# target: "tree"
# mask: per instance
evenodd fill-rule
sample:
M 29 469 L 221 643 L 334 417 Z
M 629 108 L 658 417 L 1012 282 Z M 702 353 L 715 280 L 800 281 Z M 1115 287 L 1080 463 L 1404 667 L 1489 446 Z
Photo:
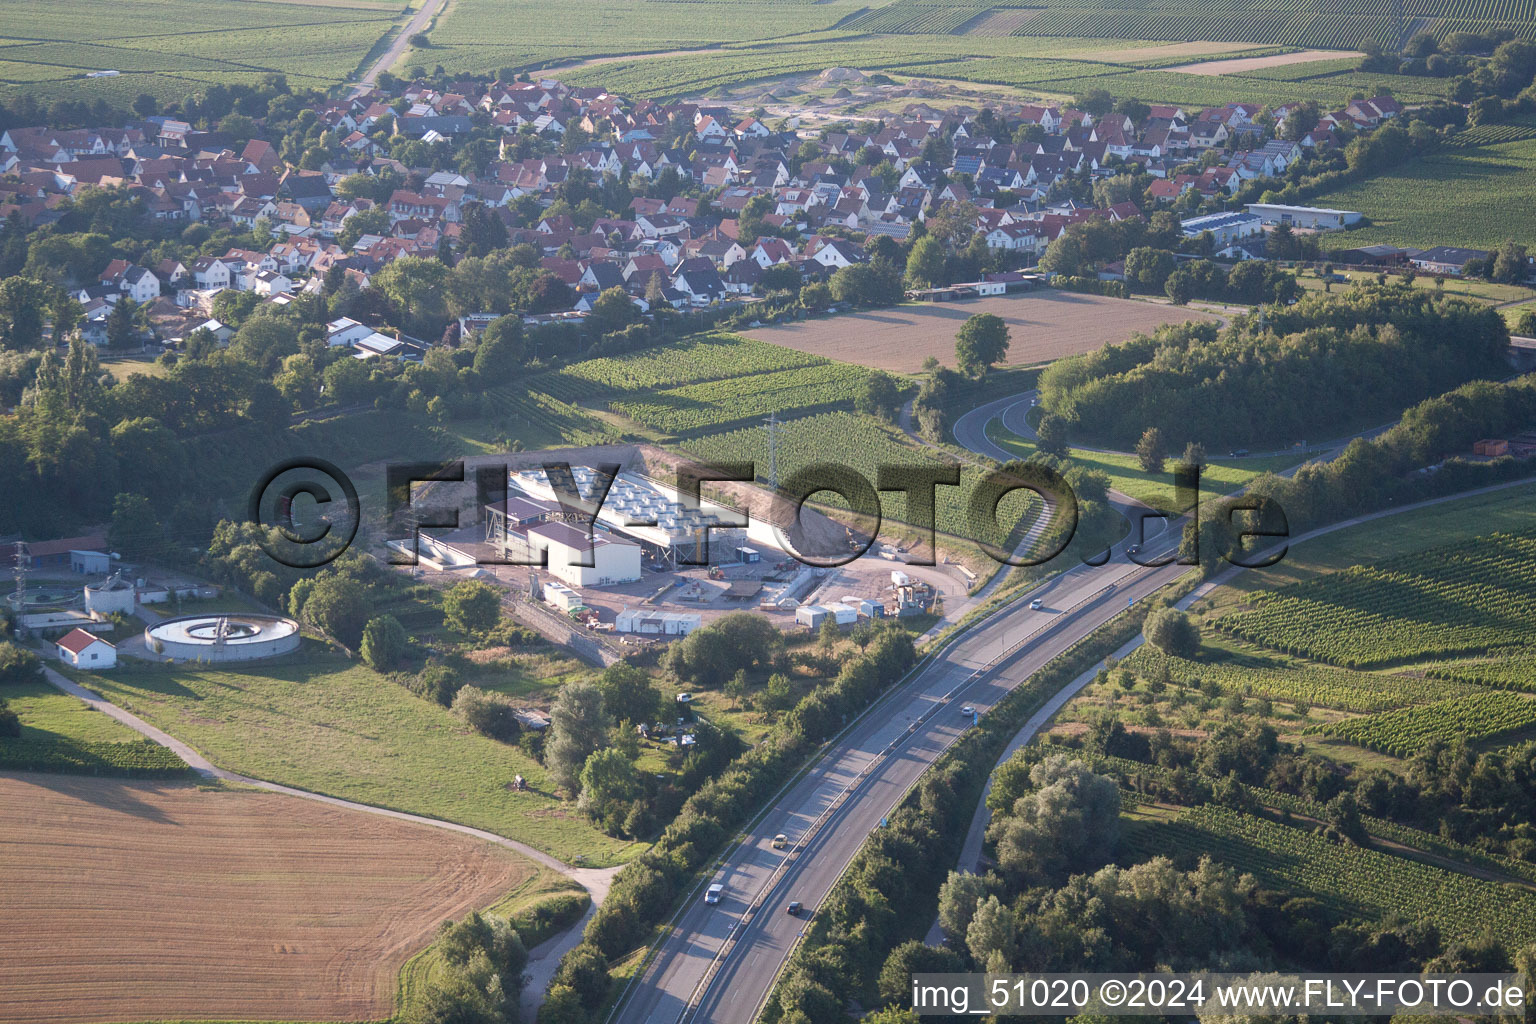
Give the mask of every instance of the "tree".
M 1008 352 L 1010 341 L 1010 330 L 1006 322 L 994 314 L 982 313 L 973 315 L 966 320 L 957 335 L 956 350 L 957 364 L 963 373 L 976 378 L 984 377 L 991 366 L 1003 360 Z
M 1505 241 L 1494 255 L 1490 271 L 1490 278 L 1496 282 L 1511 284 L 1523 284 L 1529 273 L 1526 247 L 1513 241 Z
M 1314 100 L 1305 100 L 1291 107 L 1280 127 L 1281 138 L 1287 141 L 1298 142 L 1317 128 L 1321 114 L 1319 104 Z
M 1125 258 L 1125 275 L 1127 280 L 1147 291 L 1162 292 L 1170 275 L 1174 272 L 1176 265 L 1175 255 L 1167 250 L 1143 246 L 1131 249 Z
M 33 653 L 8 640 L 0 639 L 0 686 L 35 682 L 41 678 L 41 660 Z
M 943 283 L 945 278 L 945 252 L 942 242 L 930 235 L 918 239 L 913 243 L 906 262 L 905 281 L 909 288 L 925 288 L 934 287 Z
M 585 762 L 579 777 L 580 791 L 577 808 L 597 819 L 608 819 L 614 814 L 614 804 L 626 804 L 634 800 L 640 789 L 638 776 L 633 762 L 624 752 L 614 747 L 606 747 L 592 752 Z
M 285 357 L 298 353 L 298 333 L 294 324 L 288 317 L 274 313 L 261 312 L 248 318 L 233 337 L 229 350 L 233 355 L 257 368 L 265 375 L 272 375 Z
M 1194 275 L 1184 267 L 1174 271 L 1166 278 L 1164 288 L 1166 294 L 1173 304 L 1177 306 L 1185 306 L 1194 296 Z
M 134 560 L 149 559 L 161 553 L 164 535 L 163 528 L 149 499 L 138 493 L 118 493 L 114 499 L 112 516 L 108 531 L 108 541 L 111 548 Z
M 334 574 L 317 576 L 299 611 L 303 620 L 349 648 L 358 647 L 362 633 L 371 615 L 371 604 L 360 587 L 350 578 Z
M 876 370 L 867 375 L 855 396 L 854 404 L 857 411 L 877 417 L 888 422 L 894 422 L 901 403 L 901 396 L 898 383 L 890 374 Z
M 1148 616 L 1144 628 L 1146 639 L 1155 647 L 1169 655 L 1184 658 L 1192 658 L 1199 653 L 1201 646 L 1200 628 L 1191 617 L 1185 613 L 1172 608 L 1161 608 Z
M 388 671 L 398 666 L 406 651 L 408 640 L 405 632 L 398 619 L 391 615 L 384 615 L 370 619 L 365 626 L 362 636 L 360 652 L 363 659 L 369 666 L 380 672 Z
M 832 303 L 832 291 L 826 283 L 818 281 L 813 281 L 803 286 L 800 290 L 800 300 L 803 307 L 809 310 L 819 311 L 824 309 Z
M 579 794 L 580 776 L 588 757 L 606 743 L 608 728 L 607 716 L 601 691 L 593 682 L 578 681 L 565 684 L 550 710 L 551 723 L 544 753 L 545 764 L 557 785 L 573 796 Z
M 738 709 L 748 693 L 748 681 L 744 670 L 737 670 L 726 683 L 724 687 L 724 694 L 731 700 L 733 709 Z
M 616 285 L 603 291 L 594 302 L 590 314 L 590 319 L 597 331 L 604 332 L 617 330 L 638 319 L 641 315 L 638 309 L 622 287 Z
M 137 306 L 132 300 L 122 296 L 112 307 L 108 314 L 105 325 L 107 344 L 113 347 L 127 347 L 137 340 L 136 318 Z
M 1002 904 L 996 894 L 989 896 L 978 905 L 965 936 L 966 946 L 974 959 L 991 971 L 996 957 L 1001 956 L 1001 965 L 1005 970 L 1011 962 L 1014 953 L 1018 922 L 1011 910 Z
M 1167 455 L 1167 447 L 1161 430 L 1156 427 L 1149 427 L 1143 433 L 1136 446 L 1135 450 L 1140 467 L 1147 473 L 1157 473 L 1162 471 Z
M 939 921 L 941 929 L 952 939 L 963 940 L 968 930 L 978 904 L 988 893 L 987 881 L 980 876 L 967 872 L 951 871 L 939 892 Z
M 40 282 L 20 277 L 11 277 L 0 282 L 0 350 L 26 350 L 40 346 L 43 339 L 43 327 L 48 289 Z
M 443 600 L 444 621 L 451 627 L 467 634 L 478 635 L 486 633 L 495 627 L 500 618 L 500 599 L 497 589 L 480 580 L 463 580 L 444 593 Z
M 388 263 L 371 278 L 370 288 L 376 288 L 391 301 L 398 311 L 399 327 L 419 337 L 434 338 L 440 334 L 447 319 L 446 287 L 449 270 L 436 258 L 402 256 Z
M 1042 452 L 1057 456 L 1066 456 L 1068 449 L 1069 424 L 1064 417 L 1054 414 L 1045 414 L 1041 419 L 1037 429 L 1037 448 Z
M 1204 470 L 1208 463 L 1205 446 L 1199 442 L 1191 441 L 1186 446 L 1182 457 L 1180 461 L 1183 465 L 1195 467 Z
M 22 728 L 18 714 L 10 707 L 7 700 L 0 698 L 0 738 L 15 738 L 21 735 Z
M 345 251 L 350 251 L 361 237 L 368 234 L 383 235 L 388 233 L 390 225 L 388 210 L 382 206 L 376 206 L 367 210 L 363 210 L 346 217 L 337 236 L 337 244 Z
M 1082 762 L 1058 753 L 1032 766 L 1028 777 L 1031 790 L 1018 797 L 1007 813 L 996 818 L 987 833 L 996 846 L 998 863 L 1007 878 L 1020 885 L 1058 883 L 1070 875 L 1098 867 L 1112 856 L 1119 836 L 1120 792 L 1116 781 L 1093 772 Z M 974 919 L 967 936 L 974 934 L 977 925 Z
M 613 721 L 617 723 L 629 722 L 642 724 L 654 721 L 661 707 L 661 695 L 652 684 L 650 677 L 642 668 L 621 661 L 607 667 L 596 681 L 602 695 L 604 705 Z

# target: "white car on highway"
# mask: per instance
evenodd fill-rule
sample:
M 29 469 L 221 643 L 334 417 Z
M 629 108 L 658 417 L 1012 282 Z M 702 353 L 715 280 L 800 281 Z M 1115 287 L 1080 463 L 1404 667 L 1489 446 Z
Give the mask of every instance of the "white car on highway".
M 724 890 L 723 884 L 717 883 L 709 886 L 706 892 L 705 901 L 708 904 L 719 904 Z

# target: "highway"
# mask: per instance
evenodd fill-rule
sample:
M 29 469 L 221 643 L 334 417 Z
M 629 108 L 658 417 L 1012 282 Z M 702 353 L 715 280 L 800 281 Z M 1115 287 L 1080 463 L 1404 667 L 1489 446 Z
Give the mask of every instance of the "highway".
M 1131 601 L 1141 601 L 1188 570 L 1185 566 L 1144 567 L 1127 560 L 1121 544 L 1103 566 L 1077 566 L 1036 587 L 938 651 L 831 744 L 811 769 L 777 796 L 748 839 L 727 853 L 723 866 L 689 895 L 647 969 L 626 990 L 611 1020 L 622 1022 L 709 1022 L 752 1024 L 807 920 L 787 914 L 787 903 L 798 900 L 812 914 L 864 841 L 912 785 L 971 722 L 960 710 L 968 705 L 983 713 L 1054 657 L 1105 623 Z M 716 881 L 726 887 L 719 905 L 705 904 L 702 890 Z M 772 837 L 781 832 L 791 839 L 789 850 L 773 850 Z M 1170 530 L 1161 545 L 1170 548 L 1179 533 Z M 1149 543 L 1145 560 L 1161 554 Z M 1037 597 L 1044 605 L 1037 611 L 1028 606 Z

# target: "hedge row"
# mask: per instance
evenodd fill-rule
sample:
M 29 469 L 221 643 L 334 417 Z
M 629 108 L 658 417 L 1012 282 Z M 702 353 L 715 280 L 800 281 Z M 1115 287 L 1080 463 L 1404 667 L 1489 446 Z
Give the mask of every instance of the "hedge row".
M 167 748 L 148 740 L 124 742 L 88 742 L 64 739 L 39 739 L 21 738 L 0 741 L 0 769 L 140 778 L 171 778 L 186 774 L 190 769 L 177 755 Z
M 711 860 L 736 830 L 794 773 L 812 751 L 904 675 L 918 660 L 910 635 L 898 626 L 880 628 L 860 655 L 845 663 L 835 680 L 808 693 L 759 744 L 735 760 L 724 773 L 704 785 L 688 799 L 652 849 L 624 868 L 615 878 L 607 898 L 587 926 L 583 942 L 564 957 L 538 1018 L 545 1024 L 577 1024 L 588 1019 L 607 1000 L 609 985 L 603 964 L 630 953 L 647 940 L 669 912 L 691 877 Z
M 768 1001 L 762 1019 L 800 1024 L 830 1024 L 845 1019 L 844 1008 L 851 999 L 869 1006 L 878 998 L 875 981 L 891 952 L 904 941 L 924 937 L 936 913 L 938 892 L 961 849 L 984 783 L 1009 742 L 1043 703 L 1084 672 L 1090 670 L 1139 633 L 1154 603 L 1144 600 L 1063 652 L 1006 697 L 940 757 L 889 818 L 889 826 L 874 833 L 825 900 L 804 942 L 797 948 Z M 1174 584 L 1171 599 L 1194 587 L 1193 579 Z

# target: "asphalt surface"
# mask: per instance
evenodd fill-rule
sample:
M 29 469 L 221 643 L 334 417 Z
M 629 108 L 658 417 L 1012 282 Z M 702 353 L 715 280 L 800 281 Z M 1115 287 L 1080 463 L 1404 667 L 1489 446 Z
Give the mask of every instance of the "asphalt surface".
M 747 840 L 727 853 L 722 866 L 690 894 L 650 963 L 624 993 L 612 1020 L 620 1022 L 711 1022 L 751 1024 L 806 923 L 871 832 L 972 720 L 960 710 L 969 706 L 982 714 L 1054 657 L 1107 622 L 1130 601 L 1141 601 L 1188 570 L 1184 566 L 1144 567 L 1128 560 L 1121 544 L 1103 566 L 1077 566 L 1036 587 L 938 651 L 830 745 L 813 767 L 776 797 Z M 713 906 L 702 899 L 706 886 L 724 885 L 722 900 Z M 790 838 L 789 850 L 773 850 L 772 837 L 781 832 Z M 805 909 L 799 918 L 786 913 L 789 901 L 799 901 Z M 1160 552 L 1151 543 L 1139 558 L 1152 561 Z M 1170 547 L 1179 533 L 1174 529 L 1161 542 Z M 1018 395 L 990 406 L 1017 403 Z M 1037 598 L 1044 604 L 1038 611 L 1028 605 Z M 1126 513 L 1141 507 L 1127 500 Z

